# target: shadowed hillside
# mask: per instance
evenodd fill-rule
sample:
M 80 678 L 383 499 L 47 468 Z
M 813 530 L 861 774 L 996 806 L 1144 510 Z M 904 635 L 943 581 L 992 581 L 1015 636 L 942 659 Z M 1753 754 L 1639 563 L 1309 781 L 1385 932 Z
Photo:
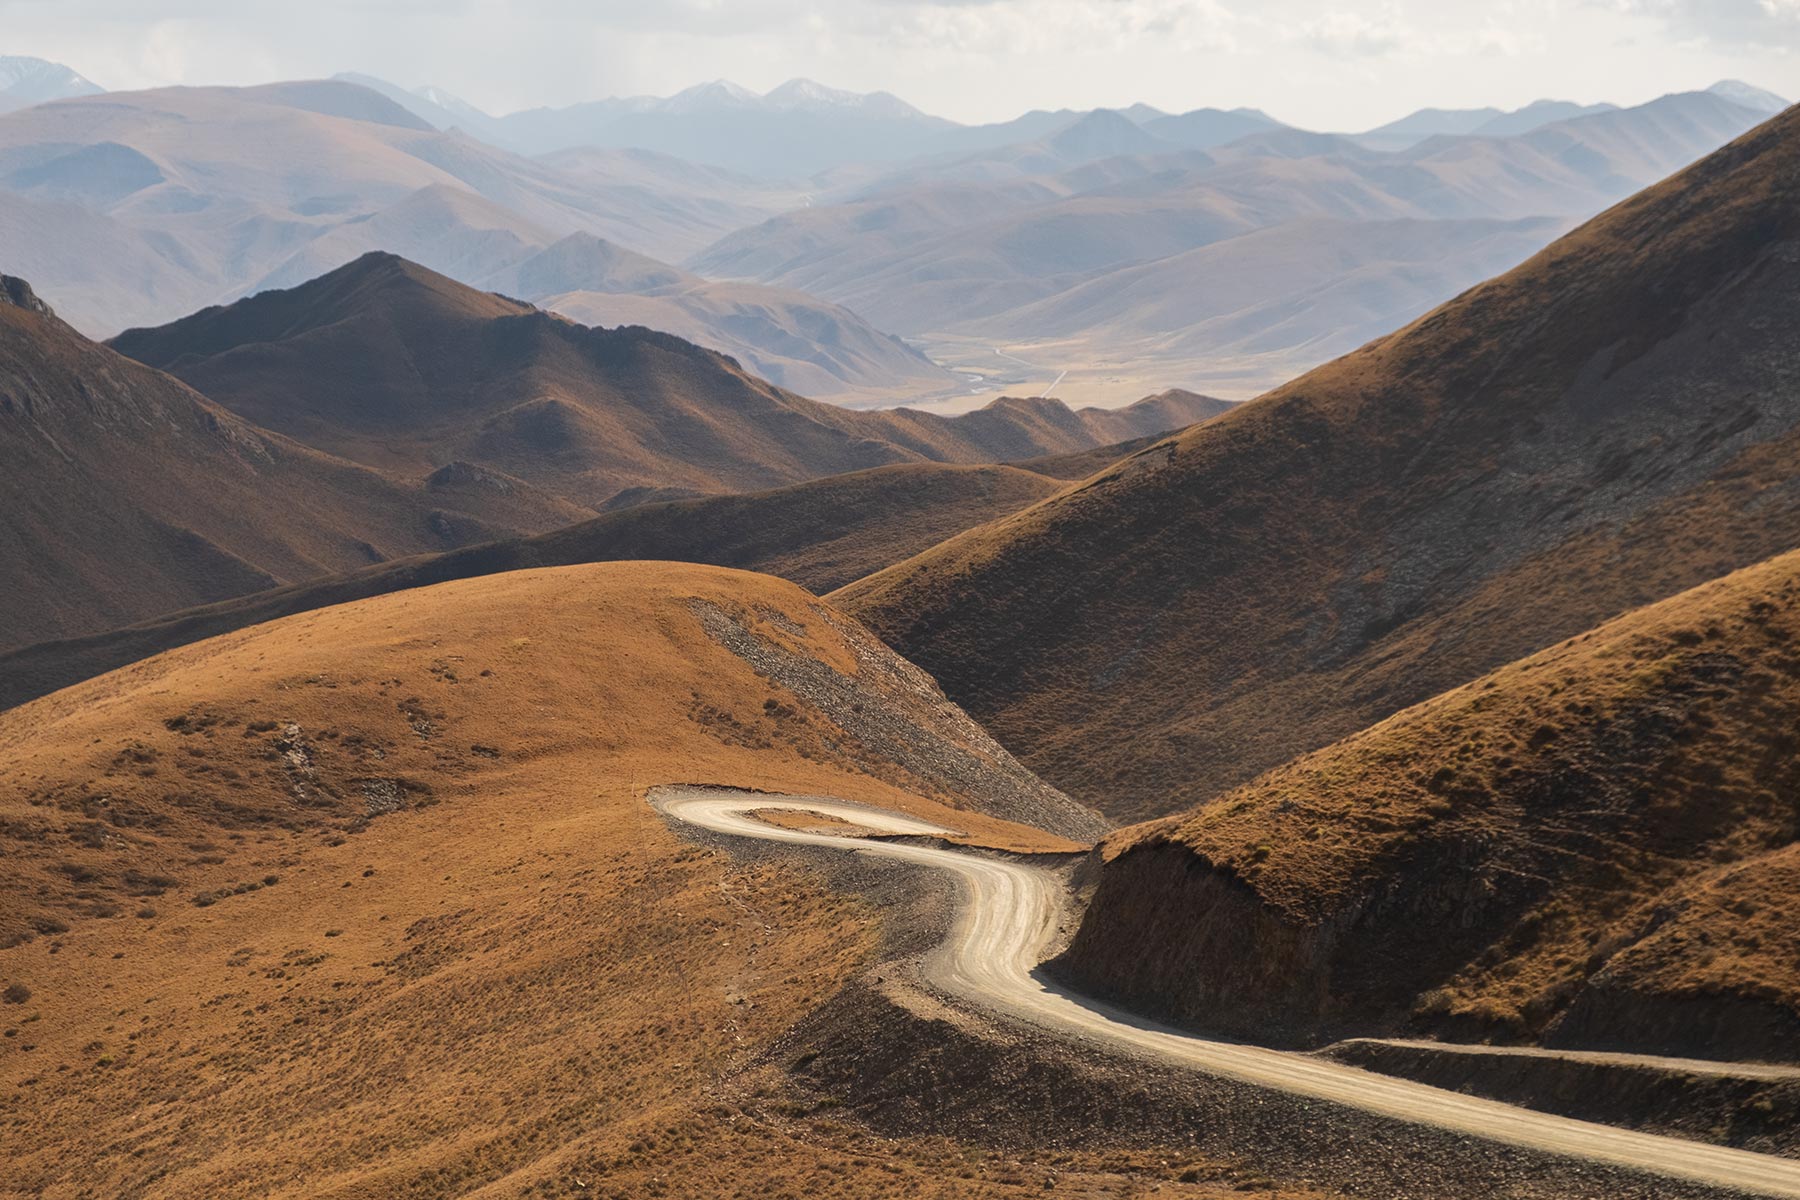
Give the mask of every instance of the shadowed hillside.
M 963 530 L 1024 507 L 1060 489 L 1060 481 L 1011 467 L 971 467 L 930 464 L 878 468 L 762 493 L 640 505 L 539 536 L 398 561 L 162 616 L 155 620 L 78 639 L 41 643 L 0 655 L 0 708 L 9 707 L 164 650 L 288 615 L 396 591 L 508 571 L 614 560 L 651 559 L 706 563 L 777 574 L 821 594 L 926 549 Z
M 176 609 L 406 555 L 558 526 L 583 516 L 585 511 L 522 485 L 476 488 L 401 483 L 262 430 L 219 408 L 179 382 L 88 341 L 54 316 L 23 281 L 0 276 L 0 502 L 7 516 L 0 533 L 0 580 L 6 595 L 0 647 L 84 633 Z
M 1237 410 L 1142 452 L 1079 487 L 847 588 L 837 595 L 1049 779 L 1117 815 L 1148 816 L 1191 807 L 1268 768 L 1619 613 L 1799 545 L 1800 365 L 1800 111 L 1789 111 L 1693 167 L 1595 219 L 1522 266 L 1391 335 Z
M 1800 551 L 1637 611 L 1408 710 L 1344 741 L 1291 762 L 1191 813 L 1122 831 L 1108 840 L 1097 895 L 1061 968 L 1085 986 L 1151 1011 L 1259 1038 L 1302 1038 L 1397 1030 L 1712 1058 L 1792 1061 L 1800 1052 L 1800 958 L 1791 932 L 1800 916 L 1800 655 Z

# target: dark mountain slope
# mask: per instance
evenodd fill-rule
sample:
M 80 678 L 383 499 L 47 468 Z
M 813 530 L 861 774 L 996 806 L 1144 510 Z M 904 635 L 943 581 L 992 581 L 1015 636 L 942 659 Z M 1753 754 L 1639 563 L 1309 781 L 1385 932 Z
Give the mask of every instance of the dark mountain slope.
M 306 284 L 206 310 L 159 329 L 127 331 L 112 344 L 126 354 L 170 371 L 233 411 L 320 449 L 385 470 L 420 474 L 458 460 L 521 478 L 579 504 L 597 507 L 632 488 L 715 493 L 761 489 L 874 466 L 908 462 L 986 462 L 1072 452 L 1181 426 L 1218 411 L 1218 402 L 1181 398 L 1113 413 L 1073 412 L 1057 400 L 1005 401 L 968 416 L 949 418 L 911 410 L 851 411 L 808 400 L 756 379 L 731 359 L 645 328 L 590 329 L 523 304 L 469 288 L 391 255 L 371 254 Z
M 267 432 L 217 407 L 181 383 L 86 340 L 50 312 L 22 281 L 5 277 L 0 308 L 0 569 L 7 604 L 0 620 L 0 646 L 80 634 L 162 612 L 406 555 L 562 524 L 579 516 L 578 509 L 527 490 L 473 494 L 405 485 Z
M 1609 211 L 1521 266 L 1393 334 L 1233 412 L 1149 449 L 1078 488 L 849 587 L 838 598 L 920 665 L 1046 777 L 1117 815 L 1153 815 L 1192 806 L 1279 763 L 1617 614 L 1800 544 L 1800 110 L 1787 112 L 1684 172 Z
M 821 593 L 913 555 L 964 529 L 1026 506 L 1060 489 L 1061 481 L 1015 468 L 925 464 L 887 467 L 823 479 L 763 493 L 641 505 L 539 536 L 410 558 L 170 614 L 144 623 L 76 639 L 45 642 L 0 655 L 0 708 L 6 708 L 173 647 L 300 612 L 392 592 L 513 570 L 614 560 L 661 559 L 735 567 L 782 576 Z

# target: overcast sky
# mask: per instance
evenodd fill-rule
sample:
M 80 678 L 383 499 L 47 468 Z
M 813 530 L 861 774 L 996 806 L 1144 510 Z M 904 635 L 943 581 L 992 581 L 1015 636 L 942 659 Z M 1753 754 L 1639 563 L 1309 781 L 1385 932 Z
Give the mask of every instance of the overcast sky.
M 1516 106 L 1540 97 L 1631 103 L 1733 77 L 1800 98 L 1800 0 L 855 0 L 116 0 L 0 0 L 0 51 L 60 60 L 112 90 L 176 83 L 247 83 L 363 70 L 408 86 L 436 84 L 494 112 L 622 94 L 666 93 L 720 76 L 761 91 L 798 75 L 854 90 L 887 89 L 932 112 L 967 121 L 1004 119 L 1032 107 L 1084 107 L 1147 102 L 1169 110 L 1247 105 L 1314 129 L 1370 127 L 1422 106 Z

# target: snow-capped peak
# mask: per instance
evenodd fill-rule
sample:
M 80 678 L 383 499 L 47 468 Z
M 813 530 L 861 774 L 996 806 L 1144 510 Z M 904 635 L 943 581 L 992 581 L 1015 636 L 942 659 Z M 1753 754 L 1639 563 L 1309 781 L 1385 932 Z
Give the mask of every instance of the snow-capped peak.
M 466 115 L 487 116 L 482 111 L 461 98 L 438 87 L 429 85 L 414 89 L 413 95 L 429 103 L 454 114 Z
M 923 115 L 911 105 L 887 92 L 858 93 L 830 87 L 808 79 L 796 78 L 772 90 L 762 98 L 766 106 L 777 111 L 810 111 L 815 112 L 856 110 L 868 115 L 888 117 L 910 117 Z
M 64 65 L 33 57 L 19 56 L 0 56 L 0 93 L 17 103 L 32 104 L 100 93 L 103 89 Z
M 734 82 L 722 79 L 692 86 L 667 99 L 662 107 L 671 112 L 703 111 L 709 109 L 755 107 L 759 102 L 759 96 Z
M 1727 101 L 1755 111 L 1772 114 L 1785 110 L 1790 103 L 1775 93 L 1735 80 L 1725 80 L 1714 85 L 1707 91 Z
M 860 105 L 864 97 L 851 92 L 828 87 L 808 79 L 796 78 L 768 92 L 763 98 L 766 104 L 776 109 L 818 109 L 851 107 Z

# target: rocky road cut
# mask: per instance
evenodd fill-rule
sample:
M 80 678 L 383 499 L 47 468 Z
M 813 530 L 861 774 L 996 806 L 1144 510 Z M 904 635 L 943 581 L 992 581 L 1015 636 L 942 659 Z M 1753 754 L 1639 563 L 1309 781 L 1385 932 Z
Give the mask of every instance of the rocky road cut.
M 1212 1039 L 1174 1029 L 1070 991 L 1035 969 L 1053 938 L 1064 900 L 1063 882 L 1048 871 L 978 853 L 911 842 L 885 841 L 778 827 L 754 817 L 756 810 L 800 810 L 839 820 L 879 836 L 939 837 L 952 832 L 902 815 L 826 798 L 781 796 L 714 788 L 666 787 L 653 790 L 650 803 L 666 817 L 717 833 L 891 858 L 949 872 L 961 882 L 964 899 L 952 934 L 924 965 L 928 981 L 965 1001 L 1059 1034 L 1101 1043 L 1189 1068 L 1396 1119 L 1552 1154 L 1762 1195 L 1800 1198 L 1800 1161 L 1574 1120 L 1373 1073 L 1307 1055 Z

